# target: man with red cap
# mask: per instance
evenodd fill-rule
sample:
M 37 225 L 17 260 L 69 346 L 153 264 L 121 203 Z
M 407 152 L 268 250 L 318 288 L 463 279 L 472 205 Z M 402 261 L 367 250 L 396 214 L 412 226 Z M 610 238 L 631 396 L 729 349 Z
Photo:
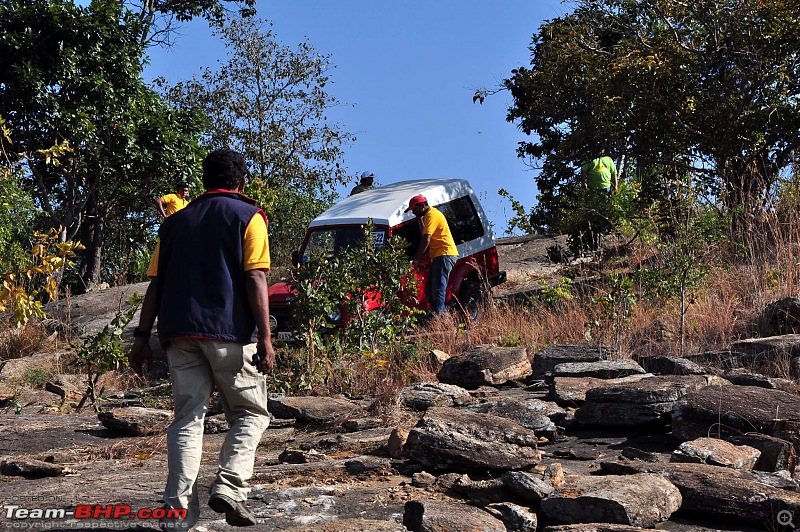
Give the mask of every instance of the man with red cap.
M 430 254 L 431 261 L 430 274 L 426 287 L 426 297 L 428 298 L 433 314 L 442 314 L 445 310 L 445 303 L 446 293 L 449 276 L 458 258 L 458 251 L 445 216 L 436 208 L 429 206 L 427 199 L 420 194 L 410 199 L 409 206 L 405 212 L 411 211 L 422 223 L 422 236 L 419 247 L 414 260 L 419 262 L 426 252 Z

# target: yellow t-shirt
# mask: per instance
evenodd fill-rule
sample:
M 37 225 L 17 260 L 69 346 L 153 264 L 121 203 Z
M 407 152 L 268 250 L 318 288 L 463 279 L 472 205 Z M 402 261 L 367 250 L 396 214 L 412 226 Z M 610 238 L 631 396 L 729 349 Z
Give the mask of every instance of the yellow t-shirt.
M 259 269 L 266 271 L 270 269 L 271 261 L 269 252 L 268 235 L 266 222 L 261 213 L 256 213 L 251 219 L 246 228 L 243 243 L 243 261 L 244 271 Z M 148 277 L 153 278 L 157 278 L 160 243 L 159 241 L 151 258 L 147 272 Z
M 435 208 L 431 207 L 422 219 L 423 225 L 422 233 L 425 235 L 431 235 L 429 250 L 430 258 L 433 259 L 442 256 L 458 256 L 458 251 L 445 216 Z
M 185 198 L 182 198 L 176 194 L 168 194 L 160 198 L 165 210 L 166 216 L 169 216 L 182 209 L 188 205 L 189 200 Z

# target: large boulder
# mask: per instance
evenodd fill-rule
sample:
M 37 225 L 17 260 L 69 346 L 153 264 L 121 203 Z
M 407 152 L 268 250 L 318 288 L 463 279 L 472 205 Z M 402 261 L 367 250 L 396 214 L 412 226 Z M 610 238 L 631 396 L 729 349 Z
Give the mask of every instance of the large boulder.
M 629 427 L 653 424 L 668 424 L 673 405 L 688 392 L 708 386 L 710 382 L 727 382 L 719 378 L 694 375 L 647 377 L 636 382 L 595 387 L 586 392 L 586 402 L 575 412 L 575 419 L 581 426 L 602 427 Z
M 118 434 L 128 436 L 137 436 L 164 433 L 172 419 L 173 414 L 169 411 L 140 407 L 124 407 L 98 413 L 98 418 L 104 427 Z
M 800 298 L 794 297 L 787 297 L 774 302 L 767 305 L 759 318 L 758 322 L 759 330 L 762 336 L 774 336 L 800 333 Z
M 761 453 L 758 449 L 744 445 L 739 446 L 726 441 L 714 438 L 699 438 L 692 441 L 684 442 L 672 453 L 671 462 L 694 463 L 702 463 L 719 466 L 750 470 L 754 467 Z
M 578 362 L 558 364 L 552 371 L 553 377 L 585 377 L 605 379 L 610 379 L 626 377 L 628 376 L 645 374 L 646 372 L 638 363 L 630 359 L 622 359 L 618 360 L 604 360 L 593 362 Z
M 615 351 L 610 347 L 599 347 L 583 345 L 564 344 L 560 345 L 551 345 L 542 349 L 533 356 L 533 377 L 543 377 L 552 373 L 555 367 L 560 364 L 565 363 L 596 362 L 607 358 Z
M 268 398 L 268 411 L 277 418 L 288 419 L 296 419 L 303 422 L 326 425 L 337 424 L 363 411 L 360 405 L 343 397 L 317 397 L 311 396 L 291 397 L 280 395 L 275 395 Z
M 674 405 L 672 412 L 672 429 L 675 436 L 684 441 L 712 435 L 724 438 L 728 436 L 754 432 L 764 434 L 792 442 L 796 450 L 800 448 L 800 397 L 781 391 L 749 386 L 709 386 L 689 393 Z
M 460 531 L 488 532 L 506 532 L 506 527 L 503 522 L 488 513 L 473 506 L 465 504 L 433 500 L 417 500 L 404 503 L 403 525 L 412 532 Z
M 423 411 L 435 406 L 461 406 L 473 403 L 476 401 L 467 390 L 459 386 L 435 382 L 423 382 L 414 384 L 401 390 L 400 396 L 405 406 L 418 411 Z
M 645 527 L 651 527 L 669 519 L 671 515 L 681 507 L 681 495 L 677 488 L 659 475 L 651 474 L 642 474 L 630 476 L 585 476 L 569 477 L 567 483 L 558 488 L 541 502 L 541 511 L 547 516 L 564 523 L 593 523 L 602 522 Z
M 403 448 L 406 456 L 426 466 L 444 469 L 473 470 L 510 470 L 527 468 L 540 462 L 541 454 L 537 449 L 537 436 L 533 431 L 503 417 L 462 411 L 452 408 L 436 407 L 429 409 L 410 432 Z
M 636 361 L 647 371 L 659 375 L 703 375 L 709 372 L 707 368 L 691 360 L 684 358 L 661 355 L 653 355 L 651 356 L 640 356 Z
M 749 434 L 727 436 L 726 440 L 736 445 L 744 445 L 758 449 L 761 453 L 759 458 L 754 467 L 755 470 L 771 472 L 786 471 L 793 473 L 797 464 L 797 453 L 791 442 L 778 438 L 756 433 L 747 433 Z
M 604 386 L 609 386 L 620 385 L 635 382 L 647 377 L 652 377 L 652 374 L 633 375 L 616 379 L 604 379 L 588 377 L 555 377 L 549 385 L 549 398 L 560 406 L 578 406 L 584 403 L 586 399 L 586 392 L 591 389 Z
M 788 334 L 776 336 L 747 339 L 735 342 L 731 346 L 732 351 L 739 353 L 740 364 L 746 367 L 764 374 L 778 376 L 785 375 L 787 371 L 792 378 L 800 378 L 800 334 Z
M 475 389 L 481 386 L 496 386 L 509 381 L 520 380 L 530 376 L 532 371 L 530 362 L 527 355 L 527 350 L 523 347 L 500 347 L 492 345 L 482 345 L 473 348 L 464 353 L 451 357 L 444 362 L 437 376 L 440 382 L 460 386 L 467 389 Z
M 751 472 L 703 464 L 675 463 L 650 463 L 634 461 L 626 462 L 601 463 L 601 470 L 614 475 L 648 473 L 655 473 L 668 480 L 679 489 L 682 496 L 681 510 L 706 516 L 738 520 L 769 529 L 778 529 L 776 518 L 779 510 L 787 510 L 793 512 L 795 516 L 800 515 L 800 493 L 790 491 L 767 485 Z
M 505 398 L 497 401 L 493 401 L 482 403 L 468 407 L 468 410 L 480 413 L 485 413 L 510 419 L 524 427 L 534 431 L 539 436 L 544 436 L 550 438 L 554 437 L 556 430 L 556 426 L 547 415 L 540 410 L 535 409 L 540 403 L 530 403 L 509 398 Z

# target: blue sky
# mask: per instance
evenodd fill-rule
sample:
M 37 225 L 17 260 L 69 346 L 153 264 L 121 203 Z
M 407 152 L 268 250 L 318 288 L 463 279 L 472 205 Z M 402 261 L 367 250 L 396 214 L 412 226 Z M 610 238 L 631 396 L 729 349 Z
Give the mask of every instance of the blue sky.
M 559 0 L 515 0 L 492 2 L 468 0 L 415 0 L 400 2 L 281 0 L 257 0 L 258 17 L 272 21 L 278 41 L 292 48 L 307 38 L 319 52 L 331 55 L 330 91 L 342 104 L 327 115 L 358 138 L 346 151 L 344 162 L 349 175 L 355 176 L 366 170 L 374 172 L 378 184 L 421 178 L 447 177 L 468 179 L 480 197 L 498 237 L 504 234 L 511 212 L 509 202 L 496 194 L 503 187 L 528 207 L 536 203 L 535 172 L 515 156 L 517 143 L 528 138 L 504 119 L 511 98 L 505 91 L 487 99 L 483 105 L 471 103 L 475 88 L 496 86 L 517 67 L 529 65 L 531 37 L 543 22 L 570 12 L 570 5 Z M 205 22 L 185 24 L 172 50 L 150 50 L 150 64 L 145 71 L 145 79 L 163 75 L 174 84 L 225 58 L 225 50 L 211 35 Z M 346 196 L 353 184 L 339 192 Z

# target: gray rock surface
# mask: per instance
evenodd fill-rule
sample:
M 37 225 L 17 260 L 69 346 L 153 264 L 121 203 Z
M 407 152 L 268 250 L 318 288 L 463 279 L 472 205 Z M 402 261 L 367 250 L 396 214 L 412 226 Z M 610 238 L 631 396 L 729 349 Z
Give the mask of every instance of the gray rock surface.
M 602 470 L 614 474 L 650 472 L 655 473 L 668 480 L 679 489 L 683 499 L 681 510 L 719 518 L 734 519 L 764 527 L 775 526 L 778 509 L 785 509 L 797 515 L 800 510 L 800 494 L 770 486 L 760 481 L 750 472 L 702 464 L 646 464 L 642 462 L 629 462 L 625 463 L 601 463 Z
M 554 368 L 558 365 L 564 363 L 596 362 L 607 358 L 615 351 L 610 347 L 599 347 L 583 345 L 567 344 L 554 344 L 546 347 L 542 349 L 533 356 L 532 365 L 534 378 L 538 376 L 542 377 L 553 372 Z
M 603 379 L 612 379 L 645 374 L 646 372 L 639 364 L 630 359 L 622 359 L 620 360 L 604 360 L 593 362 L 584 362 L 564 363 L 556 365 L 552 372 L 555 377 L 587 377 Z
M 495 532 L 506 532 L 506 527 L 503 522 L 484 511 L 469 505 L 432 500 L 417 500 L 407 502 L 404 507 L 403 524 L 407 529 L 413 532 L 442 532 L 446 531 Z
M 800 446 L 800 397 L 781 391 L 748 386 L 709 386 L 689 393 L 674 405 L 672 412 L 672 424 L 673 434 L 680 439 L 685 441 L 707 436 L 725 436 L 756 432 L 791 441 L 797 450 Z
M 661 355 L 653 356 L 641 356 L 636 361 L 648 372 L 658 375 L 703 375 L 708 373 L 708 369 L 703 366 L 685 358 L 676 357 Z
M 520 469 L 537 464 L 541 459 L 541 454 L 537 448 L 537 437 L 533 431 L 505 418 L 491 415 L 466 412 L 451 408 L 438 407 L 429 409 L 424 416 L 410 432 L 404 447 L 404 455 L 424 465 L 443 469 L 454 468 L 466 471 L 473 470 L 509 470 Z
M 466 408 L 473 412 L 490 414 L 506 418 L 514 421 L 526 428 L 533 430 L 537 436 L 541 436 L 552 438 L 556 432 L 556 426 L 547 415 L 534 408 L 542 406 L 538 403 L 532 403 L 524 402 L 509 398 L 478 404 Z
M 642 474 L 630 476 L 582 476 L 569 478 L 566 484 L 560 487 L 542 501 L 541 512 L 552 518 L 565 523 L 589 523 L 602 522 L 647 527 L 651 527 L 665 521 L 681 507 L 682 500 L 681 495 L 677 488 L 659 475 L 651 474 Z
M 475 400 L 466 389 L 456 385 L 436 382 L 423 382 L 414 384 L 401 390 L 400 395 L 404 405 L 414 410 L 423 411 L 436 406 L 460 406 L 474 403 Z
M 443 364 L 437 375 L 439 381 L 444 383 L 457 385 L 467 389 L 473 389 L 486 385 L 499 385 L 510 381 L 523 379 L 531 375 L 532 369 L 525 347 L 500 347 L 492 345 L 475 346 L 464 353 L 450 357 Z
M 165 432 L 172 419 L 172 413 L 168 411 L 141 407 L 129 407 L 125 408 L 118 408 L 98 413 L 97 417 L 104 427 L 118 434 L 129 436 L 140 436 L 161 433 Z
M 741 435 L 732 435 L 725 438 L 735 445 L 746 445 L 757 449 L 762 453 L 753 468 L 757 470 L 771 472 L 783 471 L 794 472 L 797 465 L 797 453 L 791 442 L 782 439 L 755 433 L 750 433 Z
M 303 422 L 327 425 L 332 424 L 338 424 L 362 410 L 361 406 L 343 397 L 327 397 L 297 396 L 291 397 L 279 395 L 268 397 L 268 411 L 277 418 L 292 418 Z
M 684 442 L 672 453 L 671 462 L 698 463 L 748 470 L 753 469 L 762 452 L 757 449 L 744 445 L 738 446 L 723 440 L 712 438 L 700 438 L 690 441 Z

